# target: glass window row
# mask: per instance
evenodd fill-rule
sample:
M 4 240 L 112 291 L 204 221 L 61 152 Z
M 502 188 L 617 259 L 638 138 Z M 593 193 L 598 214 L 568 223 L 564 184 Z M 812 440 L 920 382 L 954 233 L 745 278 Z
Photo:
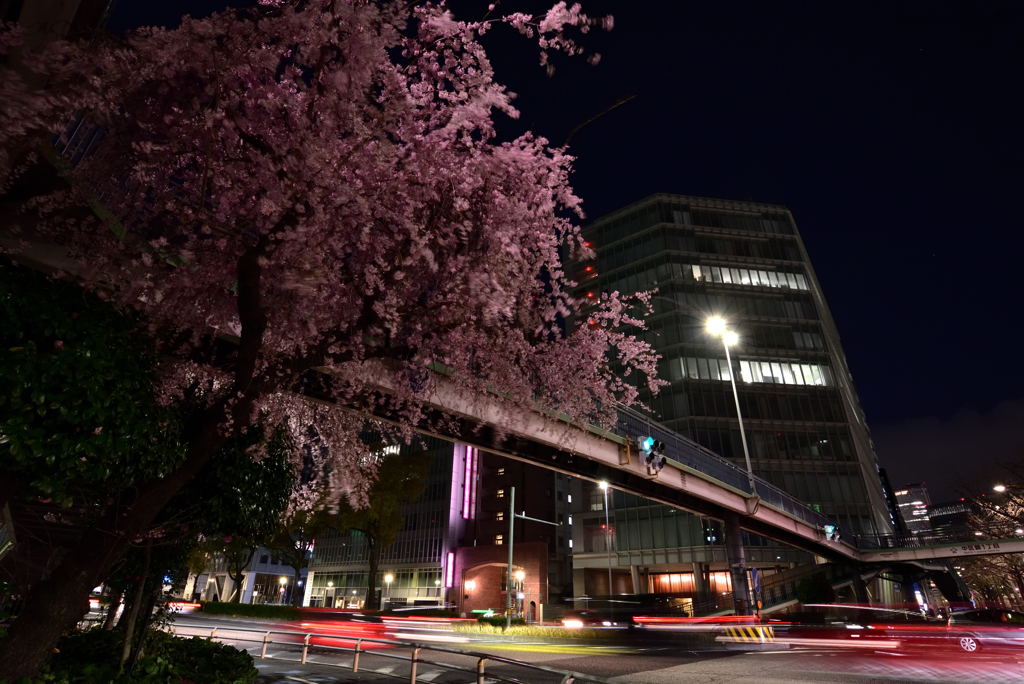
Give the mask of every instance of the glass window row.
M 709 280 L 711 282 L 752 286 L 806 290 L 810 289 L 803 274 L 741 268 L 735 268 L 712 266 L 690 265 L 693 279 L 697 281 Z
M 765 428 L 759 426 L 748 428 L 746 432 L 752 461 L 796 461 L 819 462 L 823 461 L 850 462 L 856 458 L 847 430 L 840 426 L 821 426 L 816 429 L 797 430 L 792 427 Z M 738 426 L 722 427 L 706 425 L 699 419 L 691 419 L 675 426 L 683 434 L 716 453 L 737 463 L 742 463 L 744 457 Z
M 743 417 L 758 420 L 772 420 L 841 423 L 846 421 L 840 397 L 834 390 L 816 388 L 807 390 L 765 391 L 746 386 L 739 394 Z M 663 411 L 661 415 L 667 418 L 733 416 L 735 411 L 732 393 L 722 386 L 699 383 L 684 383 L 660 394 L 672 396 L 666 400 L 659 401 L 651 406 L 669 409 L 669 414 Z
M 588 228 L 588 232 L 600 236 L 602 242 L 606 243 L 633 233 L 642 228 L 657 223 L 673 223 L 677 225 L 692 225 L 764 234 L 793 234 L 795 230 L 786 213 L 775 211 L 732 211 L 711 209 L 670 201 L 660 201 L 647 204 L 613 219 L 601 221 Z
M 825 365 L 790 362 L 780 362 L 739 360 L 740 380 L 749 383 L 762 383 L 796 385 L 831 386 L 833 383 L 830 369 Z M 682 357 L 676 360 L 676 364 L 670 364 L 670 380 L 676 380 L 682 377 L 693 379 L 728 381 L 732 379 L 732 371 L 725 359 Z M 677 373 L 678 377 L 671 377 Z

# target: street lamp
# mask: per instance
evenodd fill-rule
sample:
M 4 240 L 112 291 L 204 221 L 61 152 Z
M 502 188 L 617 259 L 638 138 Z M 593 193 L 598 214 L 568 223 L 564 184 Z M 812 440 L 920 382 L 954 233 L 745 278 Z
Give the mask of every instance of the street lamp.
M 1007 486 L 1003 484 L 997 484 L 992 487 L 994 491 L 999 493 L 1003 493 L 1007 491 Z
M 739 337 L 737 333 L 729 329 L 727 321 L 720 316 L 711 316 L 705 320 L 705 331 L 712 336 L 721 337 L 729 371 L 729 377 L 736 408 L 739 427 L 751 493 L 755 495 L 757 494 L 741 411 L 737 388 L 729 348 L 739 343 Z
M 604 501 L 606 543 L 607 568 L 608 576 L 608 592 L 610 598 L 613 594 L 612 579 L 612 566 L 611 531 L 609 519 L 608 494 L 609 483 L 603 479 L 597 484 L 603 493 Z
M 284 603 L 284 597 L 286 589 L 286 586 L 288 582 L 288 578 L 282 575 L 279 579 L 279 586 L 280 584 L 279 593 L 279 603 Z
M 389 573 L 383 577 L 386 586 L 385 593 L 385 598 L 389 600 L 390 592 L 390 584 L 393 582 L 394 578 L 393 574 Z

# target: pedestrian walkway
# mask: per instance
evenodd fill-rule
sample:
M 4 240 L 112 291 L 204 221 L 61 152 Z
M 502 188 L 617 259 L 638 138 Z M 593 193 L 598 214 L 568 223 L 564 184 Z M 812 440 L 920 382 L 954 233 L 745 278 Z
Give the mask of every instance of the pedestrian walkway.
M 260 659 L 255 661 L 255 665 L 260 674 L 257 680 L 257 684 L 280 684 L 300 682 L 306 682 L 346 684 L 391 681 L 396 681 L 393 677 L 367 672 L 354 673 L 344 668 L 317 664 L 310 664 L 302 665 L 294 662 L 282 661 L 276 661 L 272 659 Z

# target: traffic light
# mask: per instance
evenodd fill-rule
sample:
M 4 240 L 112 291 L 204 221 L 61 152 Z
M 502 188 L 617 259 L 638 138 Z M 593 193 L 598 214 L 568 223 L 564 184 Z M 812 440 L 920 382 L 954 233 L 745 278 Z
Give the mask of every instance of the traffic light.
M 665 466 L 667 459 L 665 452 L 665 444 L 657 440 L 650 436 L 637 437 L 637 442 L 641 457 L 642 462 L 646 465 L 648 474 L 655 475 Z

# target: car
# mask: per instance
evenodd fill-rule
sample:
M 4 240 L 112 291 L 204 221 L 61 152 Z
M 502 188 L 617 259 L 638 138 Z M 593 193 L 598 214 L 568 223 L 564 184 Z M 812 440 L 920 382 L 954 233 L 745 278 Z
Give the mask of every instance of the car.
M 946 625 L 944 621 L 932 620 L 915 611 L 879 606 L 834 603 L 830 604 L 806 604 L 798 611 L 770 618 L 766 623 L 773 626 L 775 639 L 803 646 L 827 645 L 841 647 L 883 650 L 912 650 L 942 646 L 946 640 Z
M 962 653 L 975 654 L 984 651 L 1019 651 L 1024 653 L 1024 613 L 1000 608 L 982 608 L 973 610 L 955 611 L 950 615 L 948 622 L 948 636 L 955 643 Z
M 617 611 L 610 609 L 593 610 L 587 609 L 583 610 L 570 610 L 566 612 L 562 620 L 563 626 L 569 629 L 577 629 L 585 627 L 592 628 L 631 628 L 633 624 L 632 615 L 623 609 Z

